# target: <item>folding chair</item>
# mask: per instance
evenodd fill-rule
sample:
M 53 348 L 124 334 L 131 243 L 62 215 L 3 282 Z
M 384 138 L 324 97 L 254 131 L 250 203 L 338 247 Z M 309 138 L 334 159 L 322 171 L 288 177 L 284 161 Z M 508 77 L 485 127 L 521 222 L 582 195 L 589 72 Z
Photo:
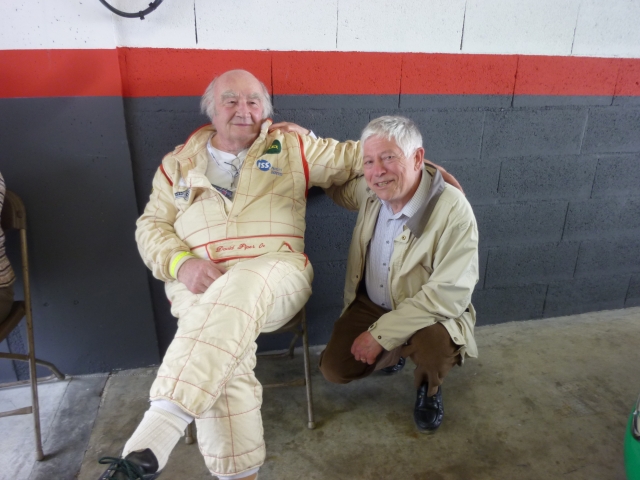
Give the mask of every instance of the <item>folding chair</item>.
M 257 356 L 262 358 L 271 357 L 286 357 L 293 358 L 295 345 L 299 338 L 302 337 L 303 343 L 304 371 L 304 377 L 281 383 L 263 384 L 263 388 L 269 388 L 295 386 L 306 386 L 307 404 L 307 411 L 308 419 L 307 426 L 310 430 L 315 428 L 310 371 L 309 348 L 306 320 L 306 307 L 303 307 L 290 321 L 278 330 L 271 332 L 263 333 L 263 335 L 270 335 L 284 333 L 289 333 L 293 334 L 293 338 L 290 344 L 287 352 L 276 354 L 260 354 Z M 187 428 L 185 436 L 185 443 L 190 444 L 194 442 L 194 421 Z
M 44 457 L 42 446 L 37 385 L 36 363 L 42 365 L 50 369 L 58 379 L 64 379 L 64 375 L 51 363 L 36 359 L 35 354 L 28 261 L 26 230 L 26 213 L 23 202 L 14 192 L 6 191 L 4 204 L 1 215 L 1 224 L 4 231 L 15 229 L 20 230 L 20 242 L 24 291 L 24 301 L 14 301 L 9 314 L 6 319 L 0 319 L 0 342 L 4 340 L 20 323 L 22 319 L 26 317 L 28 344 L 28 354 L 6 353 L 0 352 L 0 358 L 28 362 L 32 397 L 32 405 L 10 411 L 0 412 L 0 418 L 14 415 L 29 414 L 33 413 L 36 448 L 36 460 L 41 461 Z M 12 386 L 28 382 L 13 382 L 0 385 L 0 387 Z

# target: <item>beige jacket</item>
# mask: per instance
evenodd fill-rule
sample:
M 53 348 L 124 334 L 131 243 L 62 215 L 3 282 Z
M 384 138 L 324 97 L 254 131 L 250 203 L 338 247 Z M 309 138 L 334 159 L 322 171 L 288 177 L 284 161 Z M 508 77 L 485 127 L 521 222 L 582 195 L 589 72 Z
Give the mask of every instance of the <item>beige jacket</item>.
M 222 263 L 227 268 L 239 260 L 277 251 L 303 252 L 307 190 L 312 186 L 328 187 L 342 184 L 362 173 L 362 162 L 359 144 L 351 141 L 342 143 L 329 139 L 317 139 L 279 131 L 268 133 L 271 120 L 263 123 L 259 136 L 250 148 L 241 169 L 237 188 L 233 202 L 213 188 L 205 174 L 209 159 L 206 144 L 215 131 L 210 124 L 194 132 L 187 141 L 165 156 L 153 180 L 153 190 L 144 212 L 137 222 L 136 238 L 141 256 L 156 278 L 166 281 L 174 280 L 175 274 L 190 254 Z
M 477 347 L 474 339 L 475 311 L 471 303 L 471 296 L 478 279 L 478 235 L 476 222 L 471 206 L 460 191 L 444 182 L 440 173 L 428 164 L 423 172 L 431 177 L 427 201 L 406 224 L 402 233 L 395 239 L 389 274 L 389 285 L 393 309 L 368 328 L 374 338 L 388 351 L 403 344 L 418 330 L 439 322 L 447 329 L 454 343 L 460 346 L 461 353 L 471 357 L 477 357 Z M 344 310 L 354 301 L 364 272 L 366 252 L 374 231 L 381 204 L 378 198 L 367 186 L 363 177 L 341 187 L 328 189 L 327 193 L 340 205 L 359 212 L 349 252 L 344 295 Z

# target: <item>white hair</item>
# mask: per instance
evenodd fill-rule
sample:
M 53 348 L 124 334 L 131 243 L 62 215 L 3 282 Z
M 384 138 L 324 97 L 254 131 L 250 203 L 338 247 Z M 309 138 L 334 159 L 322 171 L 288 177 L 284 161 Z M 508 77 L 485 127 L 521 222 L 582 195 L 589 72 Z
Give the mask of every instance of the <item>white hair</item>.
M 213 118 L 216 114 L 216 102 L 214 90 L 215 85 L 220 76 L 216 76 L 211 82 L 206 89 L 200 101 L 200 108 L 202 113 L 207 115 L 213 123 Z M 270 117 L 273 113 L 273 108 L 268 90 L 264 84 L 258 81 L 262 89 L 263 103 L 263 113 L 262 118 L 263 120 Z M 233 70 L 232 72 L 241 72 L 251 73 L 244 70 Z
M 393 140 L 403 152 L 408 159 L 418 148 L 422 147 L 422 137 L 419 130 L 414 122 L 406 117 L 398 116 L 382 116 L 369 122 L 362 132 L 360 140 L 362 146 L 371 136 L 380 136 L 389 140 Z

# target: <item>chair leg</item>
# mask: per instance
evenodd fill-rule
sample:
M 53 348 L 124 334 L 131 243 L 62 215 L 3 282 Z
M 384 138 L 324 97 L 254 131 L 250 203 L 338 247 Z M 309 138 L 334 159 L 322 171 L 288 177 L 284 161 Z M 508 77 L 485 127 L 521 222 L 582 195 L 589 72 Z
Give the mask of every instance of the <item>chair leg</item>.
M 59 380 L 64 380 L 65 376 L 55 365 L 50 362 L 42 360 L 35 358 L 35 363 L 43 366 L 49 369 L 55 377 L 56 376 Z M 0 352 L 0 358 L 2 358 L 20 361 L 29 362 L 31 356 L 23 354 L 8 353 Z
M 29 305 L 27 315 L 27 330 L 29 349 L 29 367 L 31 388 L 34 425 L 34 432 L 36 448 L 36 461 L 42 461 L 44 458 L 42 443 L 40 419 L 38 390 L 35 353 L 35 349 L 33 331 L 33 326 L 31 316 L 30 307 Z
M 306 320 L 306 312 L 303 311 L 302 325 L 303 331 L 302 338 L 303 336 L 303 353 L 304 359 L 305 379 L 308 410 L 308 429 L 315 429 L 313 405 L 311 379 L 310 370 L 309 347 Z
M 296 332 L 291 342 L 290 343 L 288 350 L 288 357 L 291 359 L 295 358 L 294 357 L 294 352 L 295 346 L 297 342 L 300 337 L 300 333 Z
M 47 368 L 60 380 L 64 380 L 65 376 L 55 365 L 50 362 L 42 360 L 36 358 L 35 363 L 43 366 Z
M 31 303 L 30 281 L 29 274 L 29 263 L 28 259 L 26 230 L 21 228 L 20 233 L 21 254 L 23 271 L 23 283 L 28 342 L 29 354 L 29 365 L 31 385 L 33 414 L 34 418 L 34 431 L 36 447 L 36 458 L 38 462 L 44 459 L 42 443 L 39 409 L 39 400 L 37 386 L 37 378 L 35 348 L 33 323 Z
M 185 443 L 189 445 L 190 444 L 194 443 L 194 432 L 193 432 L 195 421 L 191 421 L 193 422 L 189 423 L 186 429 L 185 436 Z

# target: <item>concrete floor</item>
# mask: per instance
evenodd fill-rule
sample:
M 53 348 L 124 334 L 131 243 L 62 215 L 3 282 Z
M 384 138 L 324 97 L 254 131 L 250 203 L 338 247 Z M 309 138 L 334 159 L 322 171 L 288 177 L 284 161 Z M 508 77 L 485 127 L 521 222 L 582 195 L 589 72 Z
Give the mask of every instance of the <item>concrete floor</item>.
M 379 375 L 345 386 L 327 384 L 316 369 L 318 349 L 314 352 L 313 382 L 317 429 L 307 430 L 305 388 L 265 389 L 263 416 L 268 455 L 259 480 L 330 479 L 396 479 L 429 480 L 510 479 L 624 480 L 623 442 L 625 423 L 640 390 L 640 307 L 558 318 L 481 327 L 476 330 L 481 357 L 453 370 L 443 386 L 445 420 L 436 435 L 418 435 L 412 422 L 414 395 L 410 363 L 401 374 L 390 377 Z M 104 468 L 96 463 L 101 455 L 117 455 L 147 408 L 147 394 L 155 370 L 139 369 L 106 376 L 77 377 L 40 386 L 46 462 L 33 462 L 31 416 L 0 418 L 0 480 L 96 480 Z M 211 479 L 196 446 L 179 442 L 161 478 L 169 480 Z M 301 354 L 293 360 L 259 359 L 258 376 L 264 383 L 302 373 Z M 0 390 L 0 409 L 7 409 L 29 397 L 26 387 Z

